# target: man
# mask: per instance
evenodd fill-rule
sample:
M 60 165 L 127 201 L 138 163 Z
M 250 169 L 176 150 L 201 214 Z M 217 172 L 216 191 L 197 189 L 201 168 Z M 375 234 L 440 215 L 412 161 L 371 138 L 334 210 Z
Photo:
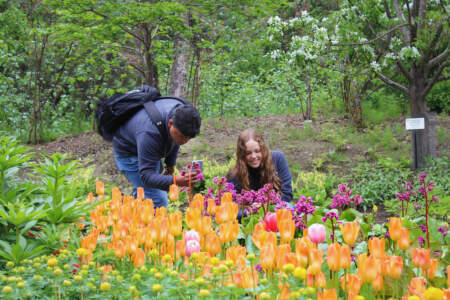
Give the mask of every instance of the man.
M 156 100 L 155 104 L 165 123 L 165 134 L 161 134 L 157 127 L 152 121 L 144 108 L 140 110 L 116 131 L 112 141 L 116 165 L 134 186 L 133 194 L 136 198 L 136 187 L 144 187 L 145 197 L 153 200 L 155 207 L 167 206 L 168 199 L 167 194 L 169 187 L 174 181 L 174 168 L 180 146 L 186 143 L 200 133 L 201 119 L 199 113 L 192 105 L 183 104 L 177 99 L 169 99 Z M 190 179 L 192 183 L 198 182 L 197 173 L 183 175 L 177 175 L 175 179 L 176 184 L 180 186 L 187 186 Z M 165 169 L 162 174 L 162 158 L 164 158 Z

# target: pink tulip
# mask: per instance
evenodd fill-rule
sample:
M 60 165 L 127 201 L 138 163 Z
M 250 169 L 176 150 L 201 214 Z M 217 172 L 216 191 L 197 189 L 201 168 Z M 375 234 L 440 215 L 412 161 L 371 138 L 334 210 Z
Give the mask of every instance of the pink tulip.
M 200 243 L 196 240 L 190 240 L 186 242 L 185 253 L 187 257 L 190 257 L 192 253 L 200 252 Z
M 324 225 L 315 223 L 315 224 L 310 225 L 308 229 L 308 236 L 312 242 L 316 243 L 316 244 L 320 243 L 324 241 L 326 237 L 326 232 L 325 227 Z
M 276 213 L 270 212 L 269 211 L 266 215 L 264 220 L 265 228 L 266 231 L 278 232 L 277 220 Z
M 195 230 L 193 229 L 188 231 L 185 233 L 185 237 L 186 245 L 188 241 L 194 240 L 198 242 L 200 242 L 200 236 L 198 232 Z

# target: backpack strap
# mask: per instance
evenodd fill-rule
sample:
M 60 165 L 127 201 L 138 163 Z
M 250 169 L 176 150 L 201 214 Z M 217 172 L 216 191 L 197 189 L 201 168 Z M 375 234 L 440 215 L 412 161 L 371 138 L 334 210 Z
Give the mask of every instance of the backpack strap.
M 156 107 L 154 101 L 149 101 L 145 103 L 144 102 L 144 107 L 147 113 L 151 120 L 156 126 L 162 137 L 163 137 L 164 141 L 166 140 L 166 134 L 165 130 L 164 121 L 159 111 Z

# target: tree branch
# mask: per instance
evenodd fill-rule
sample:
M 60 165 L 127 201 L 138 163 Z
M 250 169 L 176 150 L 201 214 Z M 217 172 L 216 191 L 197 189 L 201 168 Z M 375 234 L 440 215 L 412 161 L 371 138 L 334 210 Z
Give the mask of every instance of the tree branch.
M 410 83 L 413 79 L 413 77 L 408 71 L 401 61 L 397 60 L 396 63 L 396 64 L 401 72 L 408 80 Z
M 427 65 L 427 69 L 428 68 L 432 69 L 431 68 L 439 64 L 447 58 L 450 54 L 449 47 L 447 47 L 443 52 L 429 61 Z
M 398 0 L 395 0 L 393 1 L 397 16 L 398 16 L 398 18 L 404 21 L 405 21 L 405 17 L 404 16 Z M 410 36 L 408 32 L 405 28 L 402 28 L 402 31 L 405 43 L 408 45 L 410 44 Z M 410 25 L 412 24 L 407 24 Z
M 420 63 L 421 67 L 422 66 L 424 65 L 426 61 L 428 61 L 431 54 L 433 50 L 438 42 L 440 36 L 443 30 L 443 19 L 441 19 L 440 23 L 437 27 L 432 41 L 427 49 L 426 53 L 422 56 Z
M 371 40 L 365 42 L 355 43 L 344 43 L 332 44 L 331 42 L 327 45 L 330 46 L 358 46 L 367 44 L 371 44 L 377 40 L 382 38 L 383 37 L 400 28 L 406 26 L 410 25 L 408 24 L 400 24 L 396 26 L 395 26 L 389 30 L 383 33 Z
M 376 73 L 377 76 L 384 82 L 389 85 L 398 89 L 408 95 L 409 94 L 409 90 L 404 86 L 396 82 L 380 73 Z
M 431 79 L 428 81 L 426 86 L 423 92 L 423 96 L 426 96 L 436 82 L 440 81 L 440 76 L 443 71 L 446 67 L 450 65 L 450 61 L 445 61 L 444 63 L 439 66 L 439 68 Z

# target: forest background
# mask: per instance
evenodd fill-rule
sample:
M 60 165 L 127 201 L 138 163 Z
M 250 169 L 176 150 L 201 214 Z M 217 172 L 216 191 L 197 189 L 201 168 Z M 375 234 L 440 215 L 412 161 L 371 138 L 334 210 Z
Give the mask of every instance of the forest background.
M 185 97 L 198 107 L 204 120 L 201 136 L 183 148 L 178 164 L 189 162 L 192 158 L 205 159 L 227 165 L 233 157 L 237 135 L 245 127 L 252 126 L 263 132 L 271 147 L 286 152 L 300 194 L 315 193 L 314 189 L 306 183 L 304 171 L 327 173 L 320 186 L 328 192 L 344 179 L 355 182 L 357 191 L 367 198 L 366 208 L 394 196 L 385 193 L 411 174 L 411 133 L 404 129 L 405 117 L 425 117 L 425 130 L 417 131 L 417 151 L 420 158 L 419 167 L 425 167 L 427 156 L 441 157 L 427 164 L 444 180 L 441 193 L 448 195 L 448 168 L 450 92 L 448 77 L 449 56 L 448 3 L 439 0 L 410 2 L 398 0 L 332 1 L 106 1 L 78 0 L 12 1 L 0 0 L 0 131 L 25 143 L 40 144 L 34 148 L 49 154 L 57 151 L 68 152 L 86 160 L 85 165 L 96 164 L 95 176 L 113 175 L 112 182 L 118 182 L 109 146 L 95 134 L 94 112 L 97 102 L 117 92 L 123 92 L 144 83 L 157 87 L 161 93 Z

